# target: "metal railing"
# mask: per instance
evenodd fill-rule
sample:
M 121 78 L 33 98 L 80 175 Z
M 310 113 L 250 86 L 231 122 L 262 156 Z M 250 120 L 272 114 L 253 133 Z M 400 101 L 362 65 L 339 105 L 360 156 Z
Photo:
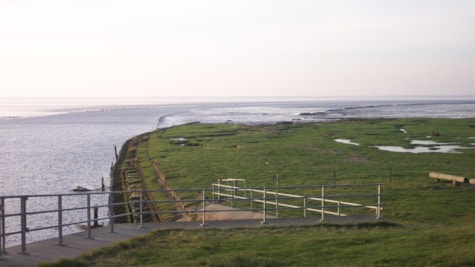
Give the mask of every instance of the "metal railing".
M 236 200 L 250 200 L 251 210 L 254 203 L 263 203 L 264 210 L 274 210 L 277 218 L 279 215 L 279 210 L 282 210 L 281 206 L 286 210 L 302 210 L 303 217 L 307 217 L 307 211 L 317 212 L 321 214 L 321 222 L 325 219 L 326 214 L 341 216 L 347 216 L 348 214 L 342 213 L 342 209 L 351 207 L 352 208 L 361 207 L 374 210 L 377 219 L 381 218 L 382 205 L 381 204 L 381 184 L 326 185 L 293 187 L 254 188 L 244 188 L 233 185 L 222 184 L 220 179 L 217 183 L 212 184 L 213 188 L 213 199 L 217 198 L 219 200 L 224 197 L 231 201 L 232 208 Z M 376 193 L 354 194 L 328 194 L 329 189 L 354 188 L 361 188 L 376 187 Z M 321 189 L 321 196 L 314 196 L 302 195 L 279 192 L 279 190 L 302 189 L 310 189 Z M 365 204 L 346 201 L 342 201 L 341 198 L 362 198 L 364 197 L 375 198 L 375 202 Z M 309 206 L 309 201 L 315 201 L 320 202 L 320 206 L 316 207 Z M 254 198 L 254 193 L 262 194 L 262 198 Z M 290 203 L 293 199 L 293 203 L 301 201 L 298 205 Z M 267 205 L 273 206 L 275 208 L 268 209 Z M 340 198 L 340 200 L 335 200 L 335 198 Z M 269 198 L 269 195 L 274 197 Z
M 146 216 L 154 215 L 162 218 L 166 215 L 179 216 L 187 216 L 196 220 L 201 216 L 203 227 L 207 222 L 207 214 L 215 212 L 230 212 L 249 211 L 262 213 L 262 223 L 266 223 L 268 215 L 276 217 L 307 217 L 309 211 L 320 215 L 318 220 L 323 221 L 326 215 L 347 216 L 354 214 L 368 214 L 367 210 L 375 211 L 376 218 L 381 218 L 381 184 L 349 185 L 328 185 L 289 187 L 270 187 L 248 188 L 216 183 L 210 188 L 199 188 L 164 190 L 118 191 L 110 192 L 85 192 L 69 194 L 29 195 L 6 196 L 0 197 L 0 253 L 6 253 L 6 246 L 21 244 L 21 252 L 26 254 L 26 245 L 30 242 L 45 239 L 58 238 L 58 244 L 63 246 L 63 236 L 69 234 L 80 232 L 79 226 L 87 232 L 87 238 L 92 239 L 92 228 L 102 225 L 110 227 L 110 231 L 114 233 L 114 221 L 125 216 L 142 228 Z M 132 193 L 140 194 L 140 198 L 130 201 L 112 203 L 113 196 L 117 194 L 127 196 Z M 187 196 L 177 201 L 153 196 L 158 194 L 167 195 L 170 191 Z M 210 210 L 206 208 L 209 203 L 230 204 L 231 207 L 218 210 Z M 119 214 L 114 214 L 115 207 L 129 207 Z M 176 207 L 178 201 L 185 209 L 169 208 Z M 147 209 L 147 205 L 154 205 L 160 208 L 152 209 Z M 7 244 L 8 238 L 12 238 L 11 243 Z

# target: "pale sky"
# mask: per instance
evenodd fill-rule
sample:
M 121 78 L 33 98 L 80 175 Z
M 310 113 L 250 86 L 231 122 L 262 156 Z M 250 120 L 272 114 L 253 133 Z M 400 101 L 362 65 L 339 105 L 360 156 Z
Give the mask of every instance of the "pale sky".
M 332 96 L 475 95 L 475 0 L 470 0 L 270 0 L 178 0 L 174 1 L 142 0 L 0 0 L 0 97 L 31 97 L 168 96 Z

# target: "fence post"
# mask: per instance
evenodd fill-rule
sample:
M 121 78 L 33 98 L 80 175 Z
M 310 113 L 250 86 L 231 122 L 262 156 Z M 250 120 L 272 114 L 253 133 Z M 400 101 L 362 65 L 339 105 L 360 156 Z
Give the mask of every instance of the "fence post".
M 377 215 L 377 219 L 381 219 L 381 184 L 378 184 L 378 206 L 376 211 Z
M 341 205 L 341 201 L 338 201 L 338 208 L 337 206 L 338 211 L 338 215 L 340 218 L 341 214 L 340 205 Z
M 261 221 L 261 224 L 267 224 L 266 217 L 267 213 L 266 204 L 266 187 L 264 187 L 263 194 L 263 221 Z
M 203 188 L 202 191 L 202 220 L 201 227 L 207 226 L 206 223 L 206 205 L 205 200 L 206 202 L 205 192 L 205 188 Z
M 254 189 L 251 189 L 250 193 L 251 205 L 251 210 L 254 211 L 253 208 L 253 203 L 254 201 L 253 197 L 253 193 Z
M 221 179 L 222 178 L 218 179 L 218 202 L 221 198 Z
M 87 195 L 87 226 L 88 230 L 87 237 L 88 239 L 92 239 L 91 215 L 91 197 L 89 193 Z
M 112 204 L 113 202 L 113 192 L 109 192 L 109 217 L 110 229 L 110 233 L 114 233 L 114 207 L 116 207 Z
M 325 215 L 325 187 L 326 186 L 322 185 L 322 191 L 321 195 L 322 193 L 321 200 L 321 221 L 324 221 Z
M 213 182 L 212 187 L 212 194 L 211 192 L 212 199 L 212 203 L 215 203 L 215 185 Z
M 21 242 L 22 254 L 26 254 L 26 233 L 28 230 L 27 225 L 26 202 L 28 198 L 27 196 L 22 196 L 21 199 Z
M 2 255 L 4 251 L 4 232 L 3 228 L 4 222 L 3 224 L 4 218 L 4 212 L 3 205 L 4 201 L 2 196 L 0 203 L 0 259 L 2 258 L 1 254 Z
M 279 175 L 277 175 L 276 178 L 276 189 L 275 200 L 276 206 L 275 204 L 276 208 L 276 218 L 280 217 L 279 216 L 279 201 L 278 203 L 279 199 Z
M 234 208 L 234 204 L 235 192 L 236 188 L 235 190 L 235 186 L 233 186 L 231 190 L 231 207 Z
M 94 207 L 94 214 L 93 221 L 94 219 L 93 226 L 94 227 L 99 227 L 98 217 L 100 216 L 98 216 L 99 212 L 99 208 L 97 204 Z
M 140 221 L 139 228 L 144 228 L 143 225 L 143 190 L 141 190 L 140 193 Z
M 62 195 L 58 195 L 58 231 L 59 245 L 62 246 L 63 246 L 63 234 L 62 223 L 63 225 L 62 218 Z
M 238 192 L 237 186 L 237 182 L 235 179 L 233 182 L 233 195 L 232 193 L 233 197 L 233 203 L 232 207 L 234 207 L 234 199 L 236 195 L 237 191 Z
M 307 216 L 307 210 L 306 206 L 307 202 L 305 195 L 303 198 L 303 204 L 304 218 L 308 217 Z
M 1 197 L 0 208 L 1 219 L 0 222 L 0 239 L 1 237 L 0 244 L 0 256 L 1 258 L 1 254 L 6 252 L 5 243 L 6 245 L 5 236 L 5 218 L 4 211 L 5 213 L 4 204 L 5 202 L 3 197 Z

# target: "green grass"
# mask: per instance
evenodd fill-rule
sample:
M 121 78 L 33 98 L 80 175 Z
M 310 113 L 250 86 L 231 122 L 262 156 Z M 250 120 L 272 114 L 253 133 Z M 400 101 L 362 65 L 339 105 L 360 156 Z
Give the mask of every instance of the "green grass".
M 150 159 L 156 161 L 173 188 L 208 187 L 219 178 L 245 178 L 248 186 L 273 186 L 278 174 L 281 186 L 296 185 L 333 184 L 333 175 L 335 171 L 337 184 L 354 183 L 383 183 L 383 221 L 377 223 L 339 226 L 335 225 L 317 224 L 313 226 L 247 229 L 165 230 L 92 252 L 73 260 L 65 260 L 49 266 L 300 266 L 475 266 L 475 186 L 466 185 L 453 187 L 451 183 L 437 182 L 427 177 L 429 172 L 434 171 L 475 178 L 475 149 L 464 149 L 455 154 L 431 153 L 416 154 L 387 152 L 376 149 L 375 145 L 389 145 L 411 147 L 410 140 L 432 140 L 440 142 L 456 142 L 464 146 L 473 146 L 475 134 L 475 119 L 397 119 L 387 120 L 376 119 L 343 121 L 332 123 L 312 124 L 249 126 L 221 124 L 192 124 L 148 133 L 149 140 L 140 144 L 137 154 L 149 188 L 155 187 L 154 173 L 150 171 Z M 354 146 L 334 142 L 336 138 L 350 139 L 361 146 Z

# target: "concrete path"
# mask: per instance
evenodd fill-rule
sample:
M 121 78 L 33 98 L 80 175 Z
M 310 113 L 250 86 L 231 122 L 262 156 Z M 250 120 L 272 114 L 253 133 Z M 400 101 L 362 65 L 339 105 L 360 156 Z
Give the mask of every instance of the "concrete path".
M 311 218 L 288 218 L 266 219 L 266 223 L 262 225 L 262 219 L 233 220 L 213 221 L 208 221 L 204 227 L 199 221 L 166 223 L 150 223 L 144 224 L 142 228 L 135 224 L 114 224 L 114 232 L 110 231 L 110 227 L 105 227 L 97 228 L 92 230 L 92 239 L 88 239 L 87 232 L 82 232 L 70 235 L 64 236 L 62 246 L 58 245 L 58 238 L 52 239 L 26 244 L 26 254 L 21 253 L 21 246 L 7 248 L 7 254 L 0 254 L 0 267 L 27 266 L 35 266 L 40 262 L 48 262 L 63 258 L 73 258 L 94 249 L 108 246 L 114 243 L 136 237 L 142 236 L 153 230 L 166 229 L 195 229 L 203 227 L 216 228 L 266 227 L 271 226 L 307 225 L 320 224 L 319 218 L 313 217 Z M 376 221 L 375 216 L 353 217 L 343 217 L 327 216 L 324 223 L 339 224 L 366 222 L 372 222 Z

